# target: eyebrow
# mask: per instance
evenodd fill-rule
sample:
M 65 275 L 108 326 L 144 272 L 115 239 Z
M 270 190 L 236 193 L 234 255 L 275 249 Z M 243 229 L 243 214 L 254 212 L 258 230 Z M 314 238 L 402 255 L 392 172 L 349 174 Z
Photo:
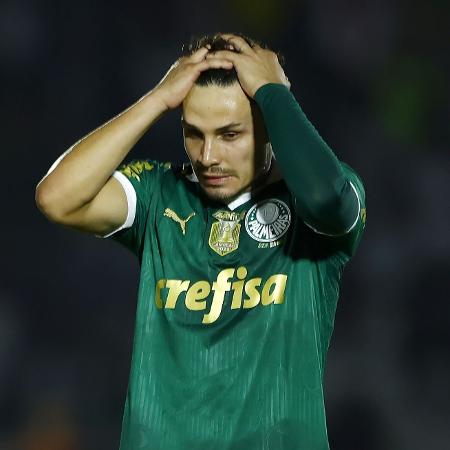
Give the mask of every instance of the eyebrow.
M 232 128 L 238 127 L 242 125 L 242 123 L 237 122 L 233 122 L 221 127 L 216 129 L 215 131 L 219 133 L 228 130 Z M 195 129 L 193 130 L 201 131 L 195 126 L 189 123 L 183 119 L 181 119 L 182 126 L 188 128 Z

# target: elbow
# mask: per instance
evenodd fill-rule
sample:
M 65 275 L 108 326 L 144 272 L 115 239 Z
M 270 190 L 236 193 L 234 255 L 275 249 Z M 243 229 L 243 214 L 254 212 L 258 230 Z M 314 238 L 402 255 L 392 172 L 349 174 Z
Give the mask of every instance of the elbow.
M 48 195 L 45 190 L 42 186 L 42 181 L 36 186 L 35 193 L 35 201 L 36 205 L 40 212 L 48 218 L 49 218 L 50 212 L 50 208 L 49 204 Z
M 57 204 L 52 198 L 52 194 L 49 188 L 45 184 L 43 180 L 36 186 L 35 193 L 35 202 L 37 207 L 42 214 L 48 219 L 53 222 L 62 222 L 62 215 L 60 209 Z

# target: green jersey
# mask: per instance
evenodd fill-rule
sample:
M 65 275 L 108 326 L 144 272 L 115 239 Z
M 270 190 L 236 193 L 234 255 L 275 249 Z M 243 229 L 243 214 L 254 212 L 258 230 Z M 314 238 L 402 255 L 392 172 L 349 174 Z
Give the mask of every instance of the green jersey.
M 126 224 L 110 236 L 134 251 L 140 262 L 140 278 L 131 369 L 122 427 L 120 450 L 289 450 L 328 450 L 328 443 L 322 382 L 326 355 L 331 337 L 342 271 L 358 245 L 365 224 L 365 194 L 360 178 L 349 166 L 338 161 L 302 114 L 292 95 L 284 87 L 265 85 L 256 95 L 266 121 L 272 144 L 284 177 L 266 185 L 257 192 L 243 194 L 228 205 L 206 198 L 190 167 L 179 168 L 149 160 L 132 161 L 114 173 L 125 189 L 129 206 Z M 313 201 L 322 191 L 336 208 L 316 208 Z M 330 233 L 336 222 L 349 224 L 342 233 Z M 289 145 L 300 150 L 289 158 L 283 151 Z M 283 122 L 291 125 L 276 134 Z M 333 190 L 342 201 L 334 201 Z M 326 222 L 325 230 L 317 227 Z

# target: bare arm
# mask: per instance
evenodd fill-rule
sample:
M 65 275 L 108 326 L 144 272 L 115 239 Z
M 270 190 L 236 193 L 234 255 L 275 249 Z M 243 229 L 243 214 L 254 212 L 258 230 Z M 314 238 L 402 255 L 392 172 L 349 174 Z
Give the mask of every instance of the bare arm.
M 211 61 L 204 59 L 207 49 L 203 47 L 190 57 L 181 58 L 174 64 L 156 87 L 130 107 L 77 142 L 58 158 L 36 188 L 36 202 L 39 209 L 52 221 L 77 229 L 97 234 L 105 234 L 115 229 L 125 222 L 127 212 L 126 196 L 119 182 L 111 176 L 136 143 L 155 122 L 168 110 L 179 106 L 202 71 L 211 68 L 230 68 L 231 64 L 226 61 Z
M 150 92 L 128 109 L 77 142 L 55 161 L 48 173 L 38 184 L 36 190 L 36 201 L 40 210 L 52 221 L 77 228 L 101 234 L 118 226 L 125 221 L 127 210 L 126 198 L 122 188 L 118 181 L 110 176 L 141 137 L 159 118 L 166 110 L 154 92 Z

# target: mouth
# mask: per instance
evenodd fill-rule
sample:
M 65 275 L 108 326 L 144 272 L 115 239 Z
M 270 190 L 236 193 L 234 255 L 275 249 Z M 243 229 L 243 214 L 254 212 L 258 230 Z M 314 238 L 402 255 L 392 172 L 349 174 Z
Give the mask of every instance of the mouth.
M 231 179 L 231 175 L 223 174 L 212 175 L 208 175 L 202 174 L 201 178 L 202 178 L 204 183 L 203 184 L 207 186 L 220 186 L 224 184 L 230 179 Z

